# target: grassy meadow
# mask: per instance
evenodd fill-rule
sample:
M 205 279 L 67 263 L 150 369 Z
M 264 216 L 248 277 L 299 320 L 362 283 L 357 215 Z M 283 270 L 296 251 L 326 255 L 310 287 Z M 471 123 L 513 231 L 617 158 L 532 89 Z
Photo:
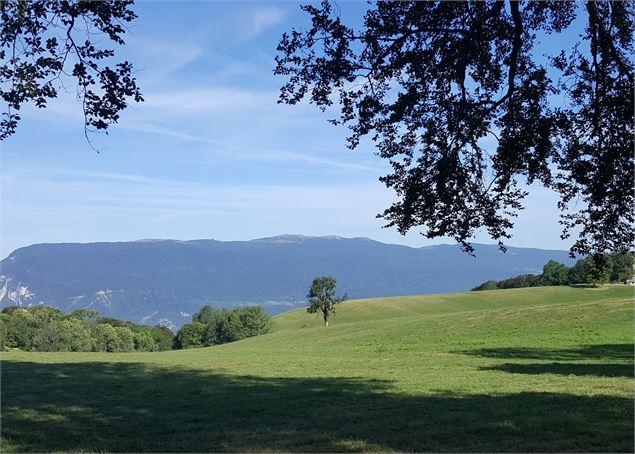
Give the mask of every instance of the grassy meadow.
M 275 317 L 273 333 L 211 348 L 151 353 L 47 353 L 9 352 L 1 354 L 1 452 L 72 451 L 128 452 L 399 451 L 633 452 L 634 381 L 633 374 L 633 287 L 607 286 L 598 288 L 546 287 L 349 301 L 342 304 L 326 329 L 318 316 L 298 310 Z

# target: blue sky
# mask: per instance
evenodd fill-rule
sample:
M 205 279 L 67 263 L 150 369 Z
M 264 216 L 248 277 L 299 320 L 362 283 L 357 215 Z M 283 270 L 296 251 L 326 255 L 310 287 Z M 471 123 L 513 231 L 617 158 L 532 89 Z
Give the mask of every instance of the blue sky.
M 390 205 L 395 196 L 377 180 L 389 170 L 368 143 L 353 152 L 344 147 L 346 131 L 325 122 L 334 115 L 324 114 L 306 103 L 293 107 L 276 104 L 278 90 L 283 81 L 273 75 L 275 48 L 282 32 L 307 23 L 296 2 L 141 2 L 134 6 L 139 18 L 134 22 L 118 55 L 133 62 L 146 102 L 129 108 L 108 134 L 92 137 L 99 154 L 90 149 L 83 134 L 81 110 L 72 90 L 53 100 L 45 110 L 26 108 L 16 134 L 1 144 L 1 203 L 2 224 L 0 254 L 3 258 L 18 247 L 45 242 L 125 241 L 146 238 L 243 240 L 285 233 L 317 235 L 366 236 L 380 241 L 418 246 L 453 242 L 449 239 L 428 240 L 415 231 L 403 237 L 374 216 Z M 536 187 L 521 213 L 509 245 L 567 250 L 571 243 L 560 241 L 555 195 Z M 342 3 L 343 19 L 360 17 L 367 4 L 363 2 Z M 492 242 L 483 234 L 476 241 Z

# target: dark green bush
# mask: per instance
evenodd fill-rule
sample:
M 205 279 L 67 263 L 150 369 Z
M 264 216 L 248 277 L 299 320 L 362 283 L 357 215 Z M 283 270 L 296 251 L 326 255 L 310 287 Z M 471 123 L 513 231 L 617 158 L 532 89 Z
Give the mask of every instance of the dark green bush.
M 260 306 L 250 306 L 237 308 L 231 311 L 224 308 L 219 309 L 206 305 L 192 317 L 193 323 L 184 325 L 176 336 L 175 343 L 175 348 L 192 348 L 200 346 L 211 346 L 231 342 L 266 333 L 270 331 L 270 318 Z M 202 334 L 199 333 L 200 325 L 204 327 Z M 199 334 L 201 345 L 198 345 Z M 196 328 L 191 326 L 196 324 Z
M 175 337 L 174 346 L 177 349 L 185 349 L 203 347 L 204 345 L 204 337 L 207 326 L 205 324 L 197 322 L 193 322 L 184 325 L 180 328 Z

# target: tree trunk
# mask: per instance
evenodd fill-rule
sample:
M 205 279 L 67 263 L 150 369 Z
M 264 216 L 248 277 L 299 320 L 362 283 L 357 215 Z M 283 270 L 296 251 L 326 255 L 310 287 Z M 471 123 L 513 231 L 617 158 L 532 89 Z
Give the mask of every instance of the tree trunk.
M 327 327 L 329 326 L 328 319 L 328 312 L 324 311 L 323 312 L 324 322 L 324 326 Z

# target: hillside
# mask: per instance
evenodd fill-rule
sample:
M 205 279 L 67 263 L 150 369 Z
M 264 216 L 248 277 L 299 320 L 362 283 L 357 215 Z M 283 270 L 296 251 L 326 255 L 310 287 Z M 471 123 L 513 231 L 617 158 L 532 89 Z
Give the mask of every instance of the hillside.
M 3 451 L 109 451 L 113 452 L 312 451 L 390 451 L 633 452 L 633 287 L 608 285 L 597 289 L 550 287 L 348 301 L 342 305 L 328 328 L 322 327 L 319 317 L 297 310 L 276 317 L 273 333 L 211 348 L 155 353 L 110 354 L 106 353 L 1 353 L 3 394 Z
M 464 291 L 489 279 L 500 279 L 526 273 L 540 273 L 544 264 L 551 258 L 571 265 L 566 251 L 514 248 L 503 254 L 494 246 L 476 245 L 476 258 L 465 254 L 455 245 L 416 248 L 385 244 L 364 238 L 307 237 L 296 234 L 249 241 L 225 242 L 210 240 L 181 241 L 153 240 L 119 243 L 63 244 L 40 244 L 18 249 L 0 263 L 0 306 L 43 303 L 68 311 L 79 308 L 92 308 L 106 315 L 141 323 L 180 326 L 205 304 L 227 307 L 248 304 L 262 304 L 268 312 L 274 314 L 304 305 L 306 292 L 314 276 L 330 274 L 337 277 L 339 289 L 353 298 Z

